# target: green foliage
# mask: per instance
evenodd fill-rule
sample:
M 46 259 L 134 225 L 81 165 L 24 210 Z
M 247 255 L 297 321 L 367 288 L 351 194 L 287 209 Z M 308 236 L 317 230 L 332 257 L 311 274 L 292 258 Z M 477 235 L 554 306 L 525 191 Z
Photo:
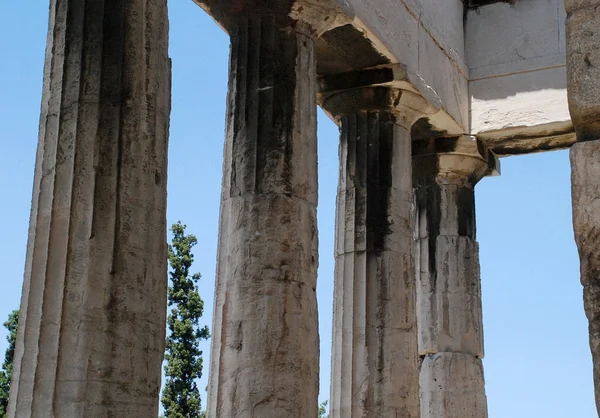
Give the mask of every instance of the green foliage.
M 329 414 L 327 413 L 327 409 L 328 401 L 324 401 L 319 405 L 318 414 L 318 418 L 329 418 Z
M 9 332 L 7 339 L 9 345 L 5 354 L 5 359 L 2 365 L 2 369 L 0 372 L 0 418 L 5 417 L 7 412 L 11 377 L 12 377 L 13 361 L 18 320 L 19 310 L 14 310 L 9 314 L 9 318 L 3 325 Z
M 166 340 L 165 367 L 166 381 L 161 400 L 164 410 L 165 418 L 202 418 L 200 393 L 197 387 L 196 380 L 202 376 L 202 353 L 199 349 L 199 341 L 210 338 L 208 326 L 199 327 L 199 321 L 203 314 L 204 304 L 197 290 L 197 283 L 201 276 L 197 273 L 190 276 L 190 271 L 193 261 L 192 248 L 198 243 L 195 235 L 185 235 L 185 226 L 179 222 L 172 225 L 171 230 L 173 237 L 168 253 L 170 268 L 170 285 L 168 291 L 168 304 L 171 309 L 167 319 L 168 335 Z

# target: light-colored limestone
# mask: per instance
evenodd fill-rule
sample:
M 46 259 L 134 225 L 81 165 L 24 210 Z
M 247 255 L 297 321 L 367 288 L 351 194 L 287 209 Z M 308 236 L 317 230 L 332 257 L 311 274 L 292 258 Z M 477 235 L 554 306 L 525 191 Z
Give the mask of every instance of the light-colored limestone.
M 317 198 L 316 69 L 313 40 L 307 28 L 299 24 L 293 29 L 287 26 L 288 20 L 269 15 L 238 19 L 228 24 L 232 41 L 219 247 L 207 415 L 211 417 L 311 417 L 317 415 L 319 347 L 316 298 L 316 274 L 318 261 L 316 212 Z
M 419 352 L 421 356 L 445 352 L 455 352 L 469 354 L 480 358 L 484 357 L 481 293 L 477 243 L 467 237 L 453 236 L 437 236 L 433 248 L 437 253 L 432 258 L 428 252 L 432 250 L 429 239 L 418 240 L 419 265 L 417 303 L 419 320 L 423 325 L 419 330 Z M 435 266 L 429 266 L 431 258 L 435 261 Z
M 560 65 L 564 66 L 564 22 L 565 14 L 563 0 L 529 0 L 510 4 L 501 2 L 467 11 L 466 30 L 466 53 L 468 66 L 470 70 L 470 80 L 535 70 Z M 509 71 L 505 66 L 514 65 Z M 547 62 L 540 62 L 543 58 Z
M 528 134 L 532 137 L 537 137 L 536 130 L 538 126 L 554 124 L 558 126 L 570 121 L 567 99 L 565 66 L 561 66 L 530 72 L 521 73 L 470 81 L 471 107 L 471 133 L 479 135 L 498 135 L 503 133 L 517 130 L 522 137 Z
M 488 137 L 502 141 L 500 152 L 518 154 L 548 149 L 564 148 L 571 145 L 571 136 L 565 136 L 564 125 L 570 123 L 567 100 L 565 64 L 565 12 L 562 0 L 530 0 L 516 2 L 512 4 L 501 2 L 468 11 L 465 28 L 466 52 L 469 71 L 470 117 L 470 133 L 482 138 L 490 147 L 494 148 L 494 142 L 487 142 Z
M 414 418 L 419 417 L 417 336 L 415 305 L 415 287 L 411 235 L 411 212 L 412 190 L 409 134 L 389 109 L 378 111 L 357 111 L 341 116 L 340 167 L 340 180 L 337 199 L 333 343 L 332 354 L 331 416 L 335 418 L 366 417 L 399 417 Z
M 168 57 L 168 26 L 166 1 L 132 0 L 118 8 L 99 2 L 60 1 L 52 0 L 44 76 L 44 88 L 24 284 L 15 353 L 8 417 L 149 417 L 158 415 L 158 398 L 164 348 L 167 280 L 166 217 L 167 150 L 170 104 L 170 63 Z
M 441 353 L 425 356 L 421 364 L 420 386 L 429 390 L 421 392 L 421 418 L 487 418 L 487 402 L 483 386 L 484 379 L 482 362 L 479 358 L 459 353 Z
M 575 236 L 580 258 L 581 283 L 583 287 L 583 295 L 585 312 L 589 322 L 589 338 L 593 364 L 593 377 L 595 388 L 595 396 L 597 408 L 600 414 L 600 252 L 598 244 L 600 239 L 600 141 L 589 141 L 575 144 L 571 149 L 570 155 L 572 174 L 571 180 L 572 187 L 573 220 Z

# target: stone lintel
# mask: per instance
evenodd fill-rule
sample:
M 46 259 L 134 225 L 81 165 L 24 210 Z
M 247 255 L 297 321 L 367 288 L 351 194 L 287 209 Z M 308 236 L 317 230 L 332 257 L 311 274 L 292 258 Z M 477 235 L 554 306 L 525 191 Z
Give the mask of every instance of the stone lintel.
M 315 34 L 319 36 L 329 30 L 350 23 L 354 18 L 354 12 L 352 6 L 345 0 L 281 0 L 277 1 L 255 0 L 242 1 L 238 0 L 192 0 L 210 15 L 228 34 L 236 23 L 251 16 L 274 16 L 280 18 L 282 25 L 295 26 L 295 22 L 301 22 L 310 27 Z
M 500 162 L 497 156 L 480 140 L 473 136 L 464 135 L 457 137 L 443 137 L 427 140 L 413 141 L 412 153 L 413 157 L 413 163 L 415 167 L 430 167 L 431 163 L 435 163 L 435 178 L 454 179 L 459 181 L 467 179 L 474 185 L 482 178 L 486 176 L 495 176 L 500 174 Z M 432 174 L 431 170 L 415 168 L 414 172 L 416 185 L 422 180 L 427 181 L 424 177 L 430 178 Z
M 478 132 L 474 135 L 480 140 L 500 158 L 509 156 L 522 155 L 557 150 L 567 149 L 577 142 L 576 137 L 575 130 L 571 121 L 564 122 L 554 122 L 533 127 L 516 127 L 493 131 Z

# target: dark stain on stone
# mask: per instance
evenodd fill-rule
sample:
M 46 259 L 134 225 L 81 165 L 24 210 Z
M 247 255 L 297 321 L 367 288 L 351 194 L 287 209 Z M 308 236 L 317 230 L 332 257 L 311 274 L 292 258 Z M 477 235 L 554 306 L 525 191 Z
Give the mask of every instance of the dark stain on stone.
M 565 147 L 557 147 L 551 144 L 541 144 L 535 147 L 529 148 L 524 148 L 519 145 L 521 144 L 514 145 L 507 141 L 506 143 L 498 146 L 493 146 L 492 151 L 500 157 L 511 156 L 526 155 L 534 153 L 559 150 L 563 149 Z
M 468 186 L 458 187 L 457 192 L 456 199 L 458 218 L 458 235 L 475 239 L 476 228 L 475 221 L 475 205 L 474 192 L 472 188 Z
M 273 16 L 255 16 L 242 21 L 232 30 L 231 41 L 231 60 L 232 84 L 230 88 L 229 106 L 233 116 L 233 132 L 231 190 L 232 196 L 250 193 L 263 194 L 261 193 L 282 192 L 286 195 L 292 195 L 291 160 L 294 151 L 290 140 L 293 134 L 297 75 L 297 63 L 301 52 L 298 44 L 307 43 L 295 30 L 285 30 Z
M 340 138 L 342 146 L 346 148 L 347 158 L 341 163 L 345 164 L 346 182 L 347 187 L 345 193 L 347 202 L 354 201 L 354 207 L 347 207 L 352 213 L 354 220 L 354 245 L 361 248 L 365 246 L 366 213 L 367 209 L 366 196 L 367 191 L 366 182 L 366 155 L 367 149 L 366 132 L 363 130 L 366 123 L 366 112 L 359 112 L 354 114 L 344 115 L 341 119 L 341 134 Z
M 428 267 L 431 287 L 435 290 L 437 279 L 436 256 L 437 238 L 440 234 L 441 212 L 441 192 L 440 185 L 434 180 L 438 171 L 438 158 L 432 155 L 430 158 L 419 158 L 413 159 L 413 182 L 414 188 L 417 220 L 425 218 L 427 231 L 423 231 L 418 231 L 418 237 L 422 236 L 426 232 L 426 236 L 428 248 Z M 428 141 L 419 141 L 413 144 L 413 153 L 419 152 L 419 148 L 427 145 Z
M 370 86 L 390 82 L 394 80 L 394 73 L 392 68 L 374 68 L 365 70 L 345 72 L 323 77 L 318 77 L 319 91 L 323 92 L 325 91 L 329 92 L 337 90 L 344 90 L 350 87 L 352 88 L 357 87 Z
M 345 25 L 331 30 L 322 35 L 316 42 L 317 68 L 318 75 L 325 75 L 364 69 L 384 64 L 390 63 L 389 59 L 378 52 L 376 47 L 359 31 L 353 25 Z
M 436 147 L 435 150 L 438 153 L 451 153 L 455 152 L 458 146 L 459 141 L 459 137 L 446 137 L 434 142 Z
M 596 141 L 600 136 L 600 121 L 590 120 L 583 120 L 581 124 L 576 125 L 576 132 L 577 142 Z
M 426 117 L 425 117 L 418 120 L 412 125 L 411 130 L 411 138 L 413 141 L 428 140 L 435 138 L 443 137 L 447 135 L 447 132 L 438 129 L 434 127 Z
M 481 7 L 496 3 L 507 3 L 512 5 L 516 3 L 518 0 L 463 0 L 463 2 L 465 2 L 466 7 L 472 9 Z
M 428 264 L 432 289 L 436 289 L 437 281 L 437 267 L 436 260 L 437 238 L 440 234 L 441 215 L 441 189 L 438 183 L 432 182 L 421 190 L 424 195 L 421 202 L 417 204 L 421 211 L 425 211 L 428 233 L 427 232 L 428 250 Z
M 394 116 L 387 112 L 368 112 L 366 128 L 368 132 L 367 167 L 367 229 L 368 233 L 367 240 L 367 248 L 372 251 L 379 256 L 385 249 L 386 239 L 390 233 L 389 210 L 389 202 L 392 185 L 392 159 L 394 143 Z

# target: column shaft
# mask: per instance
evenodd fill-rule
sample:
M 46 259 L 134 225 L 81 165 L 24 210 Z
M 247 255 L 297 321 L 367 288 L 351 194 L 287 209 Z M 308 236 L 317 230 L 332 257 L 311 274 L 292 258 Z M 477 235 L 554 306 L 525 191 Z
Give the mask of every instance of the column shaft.
M 595 388 L 595 395 L 597 408 L 600 412 L 600 248 L 598 244 L 600 236 L 600 140 L 578 143 L 571 148 L 570 155 L 572 174 L 571 180 L 572 184 L 573 219 L 575 238 L 580 258 L 581 283 L 583 287 L 583 295 L 585 312 L 589 322 L 589 339 L 593 363 L 593 377 Z
M 600 58 L 600 0 L 565 0 L 565 7 L 567 14 L 566 25 L 567 89 L 570 114 L 579 142 L 572 147 L 570 153 L 572 173 L 572 199 L 574 232 L 580 258 L 580 268 L 585 312 L 589 322 L 589 338 L 592 357 L 596 407 L 600 415 L 600 252 L 597 239 L 600 235 Z
M 482 362 L 483 354 L 483 334 L 478 245 L 475 239 L 475 225 L 474 184 L 480 177 L 474 167 L 470 175 L 452 171 L 452 164 L 461 165 L 451 154 L 429 154 L 422 156 L 416 155 L 413 161 L 416 215 L 417 308 L 419 331 L 419 353 L 422 359 L 420 375 L 421 418 L 487 418 L 487 406 L 485 394 Z M 482 167 L 485 162 L 470 158 Z M 447 173 L 440 167 L 444 165 L 449 165 Z
M 415 308 L 415 287 L 412 251 L 412 193 L 410 135 L 390 111 L 358 112 L 341 117 L 340 163 L 341 167 L 337 201 L 336 246 L 331 402 L 331 417 L 419 417 L 417 334 Z
M 270 16 L 243 17 L 230 26 L 231 43 L 230 72 L 221 217 L 208 405 L 208 417 L 312 417 L 317 415 L 319 348 L 316 297 L 316 274 L 318 262 L 316 209 L 317 203 L 316 68 L 313 38 L 301 23 L 291 24 L 286 20 Z
M 59 417 L 156 416 L 164 348 L 167 280 L 166 261 L 166 190 L 168 129 L 170 108 L 170 64 L 167 53 L 168 29 L 166 1 L 131 0 L 87 2 L 68 0 L 52 0 L 44 77 L 44 88 L 25 273 L 8 417 Z

